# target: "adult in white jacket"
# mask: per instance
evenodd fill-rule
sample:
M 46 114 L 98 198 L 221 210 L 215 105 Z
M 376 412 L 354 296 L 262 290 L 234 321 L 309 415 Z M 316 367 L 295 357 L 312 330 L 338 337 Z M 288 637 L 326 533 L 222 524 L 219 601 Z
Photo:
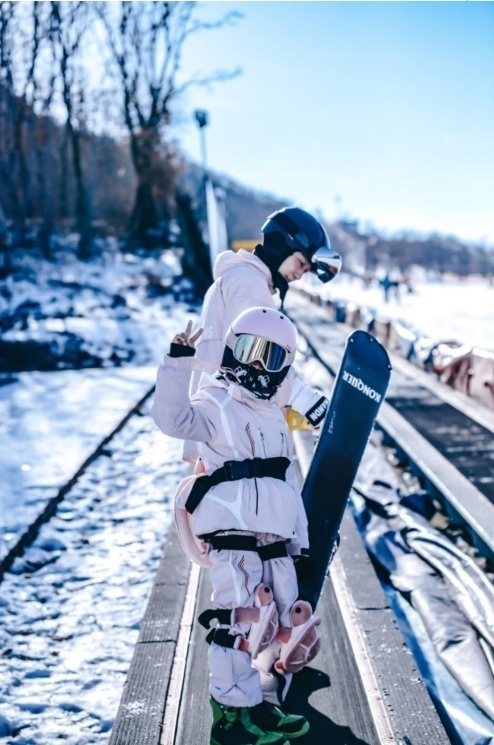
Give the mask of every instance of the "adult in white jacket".
M 206 626 L 215 617 L 220 624 L 212 634 L 208 656 L 213 723 L 212 742 L 286 745 L 285 737 L 302 737 L 309 725 L 303 717 L 287 714 L 275 705 L 278 677 L 292 674 L 318 651 L 318 622 L 307 603 L 298 600 L 298 586 L 292 557 L 308 547 L 307 522 L 301 496 L 290 458 L 287 424 L 279 408 L 271 402 L 295 357 L 296 335 L 292 322 L 279 311 L 269 308 L 253 308 L 238 316 L 226 337 L 220 372 L 215 376 L 203 375 L 197 392 L 189 398 L 188 389 L 191 373 L 204 365 L 194 357 L 188 331 L 177 337 L 159 370 L 152 415 L 159 428 L 168 435 L 196 441 L 206 474 L 186 478 L 179 488 L 180 507 L 188 512 L 193 532 L 206 544 L 215 608 L 204 613 Z M 232 727 L 237 727 L 239 740 L 233 737 Z M 280 676 L 272 675 L 273 663 Z
M 300 279 L 307 270 L 315 273 L 323 283 L 329 281 L 337 275 L 341 266 L 341 257 L 330 247 L 328 235 L 323 227 L 312 215 L 297 207 L 288 207 L 270 215 L 262 227 L 263 244 L 256 247 L 253 253 L 243 250 L 236 253 L 227 250 L 217 257 L 213 272 L 215 281 L 206 294 L 204 301 L 199 325 L 204 331 L 197 345 L 196 358 L 204 363 L 203 369 L 213 374 L 217 369 L 222 357 L 226 332 L 233 321 L 241 312 L 255 306 L 276 307 L 275 296 L 278 290 L 282 303 L 291 281 Z M 289 406 L 307 418 L 315 427 L 323 420 L 328 402 L 321 393 L 303 384 L 292 369 L 278 392 L 276 402 L 279 407 Z M 187 442 L 184 448 L 184 457 L 193 462 L 198 454 L 193 442 Z M 201 371 L 197 370 L 192 375 L 190 391 L 192 395 L 198 389 Z

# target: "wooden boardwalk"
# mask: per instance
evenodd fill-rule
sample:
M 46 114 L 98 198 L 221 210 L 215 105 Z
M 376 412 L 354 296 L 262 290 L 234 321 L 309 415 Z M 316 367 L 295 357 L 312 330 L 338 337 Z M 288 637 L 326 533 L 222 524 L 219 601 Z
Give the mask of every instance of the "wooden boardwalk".
M 334 745 L 441 745 L 449 741 L 396 623 L 351 516 L 348 512 L 342 526 L 340 547 L 318 608 L 322 621 L 323 648 L 313 664 L 295 676 L 287 703 L 292 710 L 309 716 L 311 731 L 298 741 L 303 745 L 328 742 Z M 163 556 L 142 624 L 140 634 L 109 745 L 208 745 L 211 722 L 208 695 L 208 685 L 206 632 L 196 621 L 197 614 L 210 605 L 210 590 L 207 572 L 189 563 L 181 549 L 173 527 L 168 537 Z M 298 445 L 301 450 L 312 447 L 302 436 Z

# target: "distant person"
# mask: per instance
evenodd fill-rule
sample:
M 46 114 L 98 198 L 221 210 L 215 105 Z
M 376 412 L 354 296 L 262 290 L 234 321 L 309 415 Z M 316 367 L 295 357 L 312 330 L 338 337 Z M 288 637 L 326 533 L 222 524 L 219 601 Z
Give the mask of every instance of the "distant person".
M 288 444 L 288 425 L 272 399 L 293 363 L 296 351 L 296 332 L 293 323 L 278 310 L 256 306 L 240 314 L 228 329 L 217 374 L 207 378 L 191 401 L 188 391 L 190 377 L 195 367 L 194 345 L 202 330 L 191 335 L 191 322 L 183 334 L 177 334 L 158 372 L 152 416 L 159 428 L 169 436 L 194 439 L 200 443 L 205 473 L 187 477 L 178 487 L 175 503 L 176 522 L 181 542 L 190 559 L 209 566 L 213 608 L 203 611 L 198 620 L 208 629 L 214 619 L 219 623 L 207 636 L 210 698 L 213 714 L 211 745 L 288 745 L 287 741 L 302 737 L 310 727 L 305 717 L 285 712 L 279 705 L 291 677 L 314 658 L 320 648 L 319 618 L 314 616 L 309 603 L 299 600 L 295 561 L 301 561 L 309 548 L 306 515 Z
M 391 286 L 391 281 L 388 275 L 386 274 L 384 278 L 380 280 L 380 284 L 383 289 L 384 295 L 384 301 L 386 304 L 389 300 L 389 290 Z
M 332 279 L 340 272 L 341 258 L 338 253 L 331 249 L 328 235 L 320 222 L 307 212 L 297 207 L 287 207 L 271 214 L 262 227 L 263 243 L 258 245 L 252 253 L 245 250 L 223 252 L 217 258 L 213 269 L 214 282 L 206 294 L 199 324 L 205 330 L 197 346 L 196 358 L 203 366 L 192 375 L 190 392 L 192 396 L 198 389 L 202 371 L 213 373 L 218 369 L 223 353 L 225 335 L 232 321 L 243 311 L 256 306 L 276 307 L 274 296 L 278 289 L 282 305 L 291 282 L 299 279 L 307 272 L 313 272 L 324 284 Z M 289 406 L 302 415 L 314 426 L 318 426 L 324 418 L 328 402 L 321 393 L 303 384 L 292 369 L 277 396 L 276 403 L 281 408 Z M 184 457 L 193 462 L 197 457 L 197 450 L 193 443 L 187 442 L 184 449 Z
M 399 280 L 392 280 L 387 273 L 386 276 L 380 281 L 380 285 L 382 286 L 384 294 L 384 299 L 385 303 L 388 303 L 390 298 L 390 291 L 393 290 L 395 298 L 399 303 L 400 299 L 400 291 L 399 293 L 400 284 Z

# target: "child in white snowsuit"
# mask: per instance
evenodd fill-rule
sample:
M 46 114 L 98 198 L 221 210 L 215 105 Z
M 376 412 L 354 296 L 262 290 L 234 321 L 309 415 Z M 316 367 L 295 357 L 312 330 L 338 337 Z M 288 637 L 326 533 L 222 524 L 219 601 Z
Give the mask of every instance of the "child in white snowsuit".
M 177 335 L 159 370 L 152 416 L 163 433 L 197 442 L 205 473 L 186 478 L 179 487 L 176 506 L 177 524 L 182 543 L 190 556 L 210 565 L 213 608 L 203 613 L 201 622 L 207 627 L 214 618 L 219 624 L 209 634 L 210 689 L 213 718 L 211 741 L 215 745 L 239 743 L 245 745 L 284 744 L 309 730 L 305 717 L 287 714 L 275 704 L 279 702 L 278 680 L 302 668 L 319 650 L 318 622 L 308 604 L 297 600 L 298 588 L 293 558 L 308 552 L 307 521 L 290 455 L 287 426 L 281 410 L 271 401 L 295 357 L 296 331 L 288 318 L 272 308 L 254 308 L 241 314 L 230 327 L 220 370 L 215 376 L 204 374 L 197 393 L 189 400 L 188 387 L 192 371 L 200 368 L 200 362 L 194 359 L 194 342 L 199 334 L 190 338 L 190 323 L 185 334 Z

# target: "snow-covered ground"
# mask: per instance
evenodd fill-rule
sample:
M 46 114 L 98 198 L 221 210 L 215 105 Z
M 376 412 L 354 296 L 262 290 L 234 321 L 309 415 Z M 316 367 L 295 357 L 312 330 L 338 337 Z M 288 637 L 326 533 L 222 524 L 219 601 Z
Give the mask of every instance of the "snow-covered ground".
M 3 581 L 0 592 L 0 740 L 17 745 L 90 745 L 107 742 L 137 638 L 139 625 L 151 587 L 170 520 L 172 499 L 178 481 L 185 475 L 187 466 L 181 459 L 181 444 L 160 434 L 145 410 L 143 417 L 134 415 L 87 470 L 57 509 L 57 514 L 42 528 L 36 541 L 14 565 Z
M 148 401 L 141 416 L 135 414 L 105 446 L 101 454 L 87 466 L 35 540 L 4 577 L 0 590 L 0 740 L 17 745 L 44 745 L 61 742 L 78 745 L 107 742 L 170 520 L 173 494 L 187 467 L 181 458 L 181 444 L 161 435 L 148 415 Z M 194 309 L 179 299 L 188 293 L 174 255 L 169 251 L 149 257 L 110 251 L 89 264 L 77 262 L 72 253 L 62 256 L 59 264 L 27 262 L 21 272 L 0 284 L 0 323 L 3 341 L 48 341 L 60 355 L 54 372 L 25 372 L 0 375 L 0 429 L 2 444 L 0 460 L 0 559 L 78 469 L 154 384 L 156 368 L 173 335 L 184 328 Z M 63 351 L 66 332 L 78 335 L 77 349 L 89 352 L 98 368 L 62 369 L 77 366 L 77 356 L 66 366 Z
M 400 287 L 398 298 L 392 289 L 387 303 L 385 302 L 383 289 L 375 282 L 369 288 L 365 287 L 361 279 L 341 273 L 334 281 L 324 286 L 314 277 L 303 278 L 302 282 L 308 282 L 324 299 L 352 301 L 360 307 L 366 307 L 374 310 L 382 318 L 401 321 L 408 327 L 419 332 L 419 336 L 429 337 L 435 341 L 453 340 L 494 352 L 494 287 L 486 279 L 418 281 L 413 283 L 413 292 L 409 293 L 404 286 Z
M 121 253 L 116 242 L 108 241 L 92 262 L 80 262 L 71 250 L 58 251 L 55 263 L 34 259 L 27 253 L 14 258 L 15 273 L 0 282 L 0 324 L 2 352 L 12 358 L 11 368 L 0 358 L 0 370 L 44 370 L 90 367 L 110 367 L 123 364 L 146 365 L 158 363 L 166 346 L 166 321 L 179 300 L 190 296 L 190 283 L 182 277 L 178 253 L 172 249 L 140 253 Z M 22 343 L 28 351 L 22 353 Z M 16 367 L 20 361 L 25 367 Z
M 69 370 L 57 372 L 32 372 L 19 374 L 17 381 L 0 387 L 0 435 L 3 449 L 0 466 L 0 560 L 4 558 L 11 546 L 42 511 L 44 507 L 74 475 L 89 456 L 151 388 L 155 379 L 155 367 L 128 368 Z
M 191 308 L 177 299 L 186 288 L 177 255 L 170 250 L 149 254 L 121 253 L 111 240 L 92 262 L 79 262 L 68 246 L 57 258 L 57 262 L 36 261 L 28 252 L 15 256 L 15 272 L 0 283 L 0 323 L 3 341 L 18 342 L 21 349 L 23 340 L 51 343 L 59 370 L 0 374 L 0 433 L 2 444 L 0 463 L 0 561 L 65 483 L 71 479 L 85 461 L 154 384 L 156 368 L 174 333 L 184 327 Z M 77 335 L 79 351 L 90 353 L 98 367 L 87 367 L 88 358 L 73 356 L 68 367 L 79 364 L 85 369 L 65 369 L 64 340 L 67 331 Z

